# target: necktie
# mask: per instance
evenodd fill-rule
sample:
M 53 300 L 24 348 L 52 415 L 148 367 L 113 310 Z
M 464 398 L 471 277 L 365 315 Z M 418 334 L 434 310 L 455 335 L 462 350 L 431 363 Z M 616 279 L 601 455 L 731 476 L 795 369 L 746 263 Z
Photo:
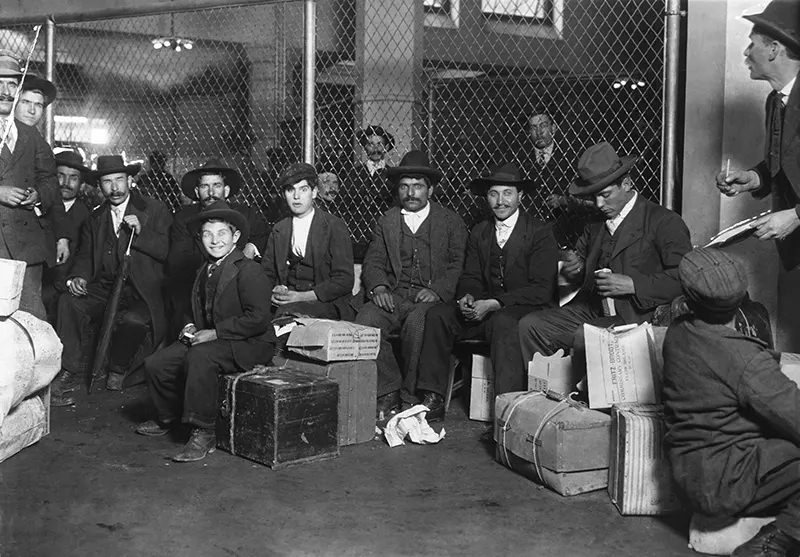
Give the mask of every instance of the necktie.
M 768 160 L 770 173 L 773 177 L 777 175 L 781 167 L 781 148 L 783 119 L 785 108 L 782 99 L 784 95 L 778 91 L 773 94 L 771 105 L 769 146 Z
M 509 226 L 501 221 L 496 224 L 496 237 L 498 245 L 502 249 L 507 241 L 509 236 L 508 232 Z
M 218 263 L 214 262 L 209 264 L 207 273 L 207 277 L 210 278 L 219 267 Z
M 123 216 L 119 208 L 116 207 L 112 208 L 113 218 L 114 231 L 116 236 L 119 237 L 121 224 Z

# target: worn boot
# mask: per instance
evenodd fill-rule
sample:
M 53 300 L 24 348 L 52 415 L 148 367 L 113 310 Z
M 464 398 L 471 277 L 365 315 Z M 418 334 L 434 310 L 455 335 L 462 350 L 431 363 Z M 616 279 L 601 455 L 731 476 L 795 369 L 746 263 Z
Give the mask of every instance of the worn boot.
M 206 428 L 194 427 L 189 440 L 180 452 L 171 459 L 176 462 L 190 462 L 202 460 L 209 454 L 213 453 L 216 448 L 216 438 L 214 429 Z
M 376 419 L 379 421 L 388 420 L 390 416 L 398 410 L 401 406 L 400 391 L 397 390 L 377 398 L 376 411 Z
M 800 541 L 787 534 L 778 528 L 774 522 L 762 527 L 756 535 L 748 541 L 736 548 L 730 557 L 796 557 L 800 551 Z
M 141 423 L 135 428 L 135 432 L 138 434 L 151 437 L 162 436 L 166 434 L 173 428 L 173 422 L 163 422 L 156 420 L 148 420 Z
M 113 372 L 115 371 L 109 371 L 106 380 L 106 389 L 112 391 L 121 391 L 123 388 L 123 383 L 125 376 L 123 373 Z
M 443 397 L 437 393 L 429 391 L 424 391 L 424 396 L 422 402 L 424 406 L 428 407 L 429 411 L 426 415 L 426 421 L 430 423 L 444 420 L 445 414 L 445 406 Z
M 74 405 L 75 401 L 73 397 L 70 393 L 76 389 L 76 378 L 69 370 L 62 369 L 57 375 L 51 384 L 51 394 L 50 401 L 51 407 L 62 407 Z

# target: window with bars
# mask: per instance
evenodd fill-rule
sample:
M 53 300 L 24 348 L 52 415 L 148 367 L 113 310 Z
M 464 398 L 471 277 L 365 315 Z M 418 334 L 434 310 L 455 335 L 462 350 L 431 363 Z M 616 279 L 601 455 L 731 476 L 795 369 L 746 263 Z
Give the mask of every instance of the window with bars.
M 481 11 L 488 18 L 497 20 L 524 23 L 552 23 L 554 7 L 552 0 L 481 0 Z

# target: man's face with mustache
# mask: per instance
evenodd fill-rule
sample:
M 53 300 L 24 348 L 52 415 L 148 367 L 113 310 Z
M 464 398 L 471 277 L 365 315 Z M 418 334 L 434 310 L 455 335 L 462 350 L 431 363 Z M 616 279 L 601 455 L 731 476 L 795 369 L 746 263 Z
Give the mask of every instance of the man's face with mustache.
M 130 190 L 131 178 L 124 172 L 105 175 L 100 178 L 100 186 L 103 194 L 110 204 L 116 206 L 121 204 L 128 198 Z
M 518 209 L 521 198 L 521 194 L 516 186 L 500 185 L 492 185 L 489 189 L 486 195 L 489 206 L 498 221 L 503 221 L 512 215 Z
M 14 96 L 19 85 L 19 77 L 0 77 L 0 115 L 4 116 L 9 114 L 11 112 Z
M 428 204 L 429 198 L 433 190 L 433 186 L 429 186 L 427 180 L 421 177 L 401 177 L 398 183 L 398 197 L 404 209 L 411 212 L 416 212 L 422 209 Z
M 81 171 L 67 166 L 57 166 L 57 176 L 62 200 L 68 201 L 76 197 L 83 181 Z
M 198 198 L 204 208 L 209 206 L 219 200 L 226 200 L 230 192 L 229 186 L 225 185 L 223 176 L 220 174 L 205 174 L 199 177 L 195 191 Z

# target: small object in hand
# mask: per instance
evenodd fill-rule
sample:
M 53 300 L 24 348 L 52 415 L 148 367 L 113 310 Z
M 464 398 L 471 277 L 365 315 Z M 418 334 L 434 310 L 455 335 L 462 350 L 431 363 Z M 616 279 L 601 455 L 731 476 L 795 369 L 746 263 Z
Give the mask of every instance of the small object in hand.
M 606 274 L 606 273 L 610 274 L 612 273 L 611 269 L 607 268 L 602 268 L 594 271 L 595 276 L 597 276 L 601 274 Z
M 284 285 L 278 285 L 273 288 L 272 292 L 278 294 L 284 294 L 288 293 L 289 289 L 288 286 Z
M 187 346 L 191 346 L 192 342 L 192 341 L 195 337 L 195 335 L 191 333 L 187 332 L 183 332 L 181 336 L 179 340 L 179 341 Z

